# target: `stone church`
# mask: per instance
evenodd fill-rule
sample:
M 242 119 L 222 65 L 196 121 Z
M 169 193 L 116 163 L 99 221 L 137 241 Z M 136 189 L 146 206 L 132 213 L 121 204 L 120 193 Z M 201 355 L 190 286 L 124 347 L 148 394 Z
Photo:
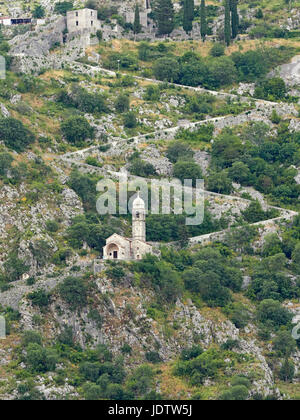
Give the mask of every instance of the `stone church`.
M 138 192 L 137 196 L 134 200 L 132 206 L 132 238 L 126 238 L 116 234 L 114 234 L 106 240 L 106 245 L 103 249 L 103 260 L 140 260 L 145 254 L 154 254 L 152 245 L 146 242 L 146 216 L 145 203 Z

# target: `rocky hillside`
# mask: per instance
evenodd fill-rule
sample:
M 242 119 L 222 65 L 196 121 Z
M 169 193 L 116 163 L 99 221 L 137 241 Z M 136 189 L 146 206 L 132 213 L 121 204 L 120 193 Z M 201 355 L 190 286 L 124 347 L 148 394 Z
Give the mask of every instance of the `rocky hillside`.
M 262 15 L 245 0 L 238 5 L 242 23 L 248 21 L 238 38 L 227 47 L 216 36 L 224 11 L 220 2 L 208 2 L 212 36 L 205 41 L 177 38 L 135 41 L 133 34 L 122 28 L 114 38 L 108 30 L 106 39 L 84 33 L 69 38 L 65 32 L 65 19 L 55 15 L 41 27 L 3 30 L 0 47 L 8 65 L 6 77 L 0 84 L 0 314 L 6 321 L 6 339 L 0 339 L 0 399 L 20 400 L 85 399 L 177 399 L 230 400 L 299 399 L 300 345 L 296 329 L 300 314 L 300 237 L 299 200 L 300 193 L 299 38 L 258 35 L 262 20 L 274 30 L 282 24 L 290 32 L 298 29 L 294 13 L 281 2 L 261 2 Z M 103 261 L 102 251 L 106 239 L 115 232 L 127 238 L 131 236 L 131 215 L 99 215 L 96 208 L 98 180 L 113 179 L 119 190 L 120 173 L 132 180 L 205 179 L 205 207 L 203 224 L 186 226 L 185 215 L 148 213 L 147 218 L 147 240 L 160 248 L 161 256 L 148 255 L 140 261 Z M 4 2 L 3 13 L 19 16 L 35 7 L 29 2 Z M 55 2 L 40 1 L 49 15 Z M 282 22 L 277 19 L 281 5 Z

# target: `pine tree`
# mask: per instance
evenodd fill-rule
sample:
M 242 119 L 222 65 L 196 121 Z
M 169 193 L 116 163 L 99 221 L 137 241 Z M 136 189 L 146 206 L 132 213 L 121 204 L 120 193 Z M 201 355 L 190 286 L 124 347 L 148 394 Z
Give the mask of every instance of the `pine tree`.
M 135 11 L 134 21 L 133 28 L 134 34 L 137 34 L 141 32 L 140 14 L 139 8 L 138 4 L 136 4 Z
M 231 42 L 231 23 L 230 4 L 230 0 L 225 0 L 225 23 L 224 27 L 225 39 L 226 45 L 229 46 Z
M 205 40 L 207 33 L 207 24 L 206 13 L 206 9 L 205 0 L 201 0 L 201 10 L 200 8 L 201 16 L 201 36 L 203 41 Z
M 232 38 L 235 39 L 238 34 L 239 21 L 238 8 L 238 0 L 231 0 L 231 6 L 230 4 L 231 10 L 231 18 L 232 34 Z
M 157 3 L 155 13 L 155 17 L 157 21 L 158 27 L 158 31 L 160 35 L 169 34 L 173 31 L 174 27 L 174 9 L 172 0 L 158 0 Z
M 184 0 L 183 13 L 183 28 L 186 32 L 187 33 L 191 32 L 193 24 L 194 16 L 194 0 Z

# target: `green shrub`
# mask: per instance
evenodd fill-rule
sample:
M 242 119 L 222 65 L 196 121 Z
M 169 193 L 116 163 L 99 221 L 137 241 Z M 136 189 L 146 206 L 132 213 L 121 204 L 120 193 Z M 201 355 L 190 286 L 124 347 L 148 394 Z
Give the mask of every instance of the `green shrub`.
M 40 345 L 36 343 L 31 343 L 27 346 L 26 353 L 26 364 L 31 371 L 37 373 L 43 373 L 55 370 L 56 366 L 58 362 L 58 357 L 54 350 L 44 348 Z
M 61 123 L 61 129 L 62 133 L 68 142 L 73 144 L 77 146 L 82 146 L 85 140 L 94 138 L 95 133 L 94 129 L 84 117 L 78 116 L 68 118 L 66 121 Z
M 115 107 L 116 111 L 121 113 L 128 112 L 130 108 L 130 103 L 129 96 L 126 94 L 120 94 L 117 98 L 115 102 Z
M 159 363 L 162 361 L 160 356 L 159 353 L 151 351 L 152 352 L 147 352 L 145 355 L 147 361 L 154 364 Z
M 46 221 L 46 228 L 49 232 L 54 233 L 56 233 L 59 229 L 60 226 L 58 222 L 54 220 L 50 220 Z
M 40 289 L 29 294 L 28 297 L 31 301 L 33 306 L 37 306 L 41 309 L 45 308 L 49 305 L 50 301 L 50 299 L 49 294 L 45 292 L 46 291 Z
M 87 294 L 88 288 L 80 278 L 72 277 L 67 277 L 63 282 L 58 288 L 60 296 L 71 308 L 73 310 L 80 309 L 87 304 Z
M 17 152 L 22 152 L 26 150 L 26 148 L 35 141 L 35 137 L 33 133 L 28 129 L 24 126 L 22 122 L 12 117 L 6 118 L 0 118 L 0 138 L 8 148 L 15 150 Z
M 175 163 L 180 160 L 188 160 L 192 159 L 194 154 L 191 148 L 183 142 L 181 141 L 173 141 L 175 142 L 171 142 L 167 149 L 166 155 L 169 160 L 173 163 Z
M 129 112 L 125 114 L 124 115 L 123 119 L 124 127 L 127 128 L 132 129 L 137 127 L 137 123 L 138 125 L 136 114 L 133 112 Z
M 220 396 L 220 400 L 240 401 L 245 400 L 248 398 L 249 394 L 248 388 L 243 385 L 236 385 L 238 386 L 233 386 L 230 390 L 225 392 Z

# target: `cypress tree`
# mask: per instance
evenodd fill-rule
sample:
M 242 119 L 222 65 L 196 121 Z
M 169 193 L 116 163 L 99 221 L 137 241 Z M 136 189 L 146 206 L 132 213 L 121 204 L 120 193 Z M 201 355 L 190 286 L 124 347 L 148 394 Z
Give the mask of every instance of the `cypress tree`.
M 194 18 L 194 0 L 184 0 L 183 11 L 183 27 L 186 32 L 187 33 L 191 32 Z
M 141 32 L 141 28 L 140 17 L 139 7 L 137 3 L 135 9 L 135 14 L 133 28 L 134 34 L 137 34 Z
M 232 38 L 235 39 L 238 34 L 239 21 L 238 8 L 238 0 L 231 0 L 231 16 L 232 34 Z
M 229 46 L 231 42 L 231 24 L 230 5 L 230 0 L 225 0 L 225 23 L 224 27 L 225 39 L 226 45 Z
M 169 34 L 173 31 L 174 27 L 174 9 L 173 5 L 172 0 L 158 0 L 156 5 L 155 16 L 157 21 L 158 27 L 158 31 L 160 35 Z
M 204 41 L 206 37 L 207 33 L 207 24 L 206 13 L 206 9 L 205 0 L 201 0 L 200 16 L 201 18 L 201 32 L 202 40 Z

